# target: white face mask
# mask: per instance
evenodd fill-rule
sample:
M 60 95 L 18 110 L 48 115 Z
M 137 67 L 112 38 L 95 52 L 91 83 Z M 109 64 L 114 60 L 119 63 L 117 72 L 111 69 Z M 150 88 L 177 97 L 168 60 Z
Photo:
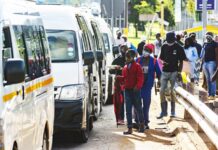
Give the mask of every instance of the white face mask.
M 143 51 L 143 56 L 147 57 L 151 54 L 149 52 L 145 51 Z

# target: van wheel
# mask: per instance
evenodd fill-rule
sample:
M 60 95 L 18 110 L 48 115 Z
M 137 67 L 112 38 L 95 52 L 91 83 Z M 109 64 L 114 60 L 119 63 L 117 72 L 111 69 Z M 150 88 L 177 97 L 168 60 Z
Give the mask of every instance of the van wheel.
M 93 117 L 90 117 L 89 120 L 89 130 L 90 132 L 93 128 Z
M 43 137 L 42 150 L 49 150 L 49 146 L 48 137 L 45 131 L 44 132 Z
M 12 150 L 18 150 L 17 144 L 15 143 Z
M 89 126 L 90 124 L 89 118 L 87 118 L 87 124 L 86 129 L 81 129 L 83 130 L 79 131 L 79 138 L 80 136 L 79 142 L 84 143 L 86 143 L 88 140 L 90 128 Z

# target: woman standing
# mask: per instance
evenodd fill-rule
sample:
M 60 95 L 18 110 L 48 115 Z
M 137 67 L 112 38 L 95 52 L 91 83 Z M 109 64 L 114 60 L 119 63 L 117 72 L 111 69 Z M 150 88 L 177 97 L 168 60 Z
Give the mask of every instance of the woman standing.
M 188 75 L 192 83 L 194 83 L 194 76 L 195 78 L 194 72 L 196 60 L 198 59 L 198 55 L 196 47 L 194 46 L 194 42 L 191 37 L 187 37 L 189 38 L 186 38 L 184 48 L 187 60 L 185 64 L 184 62 L 184 65 L 189 65 L 184 67 L 184 68 L 186 67 L 188 68 L 188 72 L 187 70 L 185 71 Z

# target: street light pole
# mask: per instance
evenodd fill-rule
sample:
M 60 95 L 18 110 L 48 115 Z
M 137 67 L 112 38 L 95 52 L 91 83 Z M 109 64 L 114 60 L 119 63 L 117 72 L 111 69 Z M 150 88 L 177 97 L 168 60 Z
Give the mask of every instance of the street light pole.
M 203 38 L 206 33 L 207 19 L 207 0 L 203 0 L 202 5 L 203 3 L 202 14 L 202 20 L 203 32 L 202 35 L 203 33 L 202 37 L 204 43 L 204 38 Z
M 161 36 L 165 35 L 164 34 L 164 1 L 162 0 L 161 3 Z

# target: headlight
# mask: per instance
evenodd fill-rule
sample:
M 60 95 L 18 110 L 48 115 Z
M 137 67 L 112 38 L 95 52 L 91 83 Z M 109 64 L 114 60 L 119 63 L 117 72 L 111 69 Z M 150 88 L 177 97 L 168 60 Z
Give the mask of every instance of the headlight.
M 85 86 L 83 85 L 69 85 L 71 86 L 66 86 L 62 87 L 59 99 L 64 100 L 76 100 L 81 99 L 85 97 Z

